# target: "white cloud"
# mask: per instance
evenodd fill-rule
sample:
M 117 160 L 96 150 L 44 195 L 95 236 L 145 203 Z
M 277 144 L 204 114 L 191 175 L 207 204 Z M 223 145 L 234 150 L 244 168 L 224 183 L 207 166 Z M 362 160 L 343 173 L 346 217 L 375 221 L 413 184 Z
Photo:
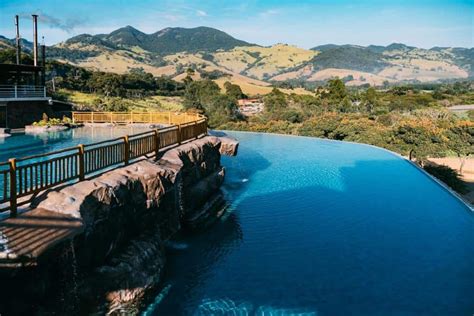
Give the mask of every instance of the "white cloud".
M 279 11 L 275 9 L 270 9 L 265 11 L 264 11 L 260 13 L 260 16 L 264 18 L 272 16 L 279 14 Z
M 196 15 L 201 17 L 205 17 L 208 16 L 207 12 L 206 12 L 202 10 L 196 10 Z
M 182 15 L 168 14 L 164 14 L 163 17 L 167 20 L 173 22 L 175 22 L 185 20 L 185 19 Z

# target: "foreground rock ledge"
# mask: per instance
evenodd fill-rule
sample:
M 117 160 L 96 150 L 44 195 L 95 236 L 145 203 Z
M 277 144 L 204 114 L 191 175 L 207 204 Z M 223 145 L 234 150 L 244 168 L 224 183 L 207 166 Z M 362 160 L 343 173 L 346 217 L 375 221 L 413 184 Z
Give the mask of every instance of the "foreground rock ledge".
M 28 273 L 35 273 L 34 284 L 22 284 L 22 288 L 31 288 L 38 300 L 45 295 L 57 276 L 65 268 L 64 255 L 72 252 L 75 268 L 86 275 L 80 288 L 84 297 L 99 292 L 109 300 L 108 312 L 127 310 L 127 304 L 135 306 L 136 300 L 143 296 L 144 292 L 158 284 L 164 264 L 163 242 L 180 230 L 183 225 L 198 228 L 203 218 L 211 218 L 222 200 L 219 189 L 224 179 L 225 171 L 220 162 L 221 154 L 236 155 L 238 146 L 237 140 L 224 137 L 207 136 L 166 151 L 157 159 L 145 159 L 127 166 L 118 168 L 92 179 L 48 191 L 37 198 L 33 203 L 36 216 L 25 214 L 15 220 L 25 227 L 36 225 L 39 217 L 43 216 L 51 221 L 50 229 L 64 229 L 63 221 L 69 223 L 67 233 L 46 233 L 51 238 L 42 240 L 40 230 L 31 229 L 28 234 L 14 236 L 10 225 L 0 224 L 0 229 L 6 242 L 3 253 L 0 248 L 0 264 L 25 270 L 24 275 L 16 270 L 14 277 L 9 276 L 12 282 L 24 282 L 18 278 L 28 279 Z M 31 243 L 31 239 L 39 240 L 39 246 Z M 16 242 L 9 245 L 10 235 Z M 21 269 L 27 266 L 35 266 L 28 269 Z

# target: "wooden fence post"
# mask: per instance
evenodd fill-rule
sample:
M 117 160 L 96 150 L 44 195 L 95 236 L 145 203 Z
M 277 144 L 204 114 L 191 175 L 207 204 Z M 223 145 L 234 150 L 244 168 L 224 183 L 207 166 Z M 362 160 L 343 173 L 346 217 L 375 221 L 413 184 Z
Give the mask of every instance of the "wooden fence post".
M 198 139 L 199 133 L 200 135 L 199 131 L 199 127 L 197 121 L 194 121 L 194 124 L 193 133 L 195 137 L 195 139 Z
M 129 137 L 130 136 L 126 135 L 123 137 L 124 141 L 124 151 L 125 149 L 124 155 L 124 159 L 125 165 L 128 165 L 129 163 L 130 146 L 129 141 Z
M 158 130 L 155 129 L 154 132 L 155 151 L 155 158 L 158 159 L 158 157 L 160 146 L 160 136 Z
M 10 189 L 10 216 L 14 218 L 17 214 L 17 201 L 16 170 L 16 158 L 11 158 L 13 159 L 9 159 L 9 163 Z
M 78 145 L 79 159 L 79 180 L 82 181 L 85 179 L 85 170 L 84 151 L 84 146 L 85 145 L 82 144 Z
M 178 144 L 180 145 L 182 140 L 181 129 L 181 124 L 176 125 L 178 126 L 178 137 L 177 141 L 178 139 Z

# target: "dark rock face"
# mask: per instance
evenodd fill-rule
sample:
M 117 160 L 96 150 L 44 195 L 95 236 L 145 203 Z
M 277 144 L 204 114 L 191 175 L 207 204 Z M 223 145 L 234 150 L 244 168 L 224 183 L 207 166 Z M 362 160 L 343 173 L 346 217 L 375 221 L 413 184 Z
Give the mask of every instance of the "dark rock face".
M 137 314 L 139 311 L 139 303 L 145 294 L 147 290 L 154 288 L 160 282 L 165 262 L 163 243 L 160 237 L 160 233 L 158 229 L 150 233 L 145 233 L 130 243 L 121 254 L 112 258 L 108 264 L 99 268 L 92 278 L 102 293 L 107 293 L 106 298 L 107 304 L 106 308 L 109 314 Z
M 7 126 L 10 128 L 22 128 L 27 125 L 29 125 L 36 121 L 38 121 L 42 119 L 44 113 L 48 115 L 48 117 L 54 117 L 54 113 L 51 107 L 47 101 L 13 101 L 7 103 Z
M 218 138 L 208 136 L 182 145 L 166 152 L 157 160 L 146 159 L 127 166 L 110 171 L 96 178 L 49 191 L 37 199 L 36 206 L 49 211 L 67 214 L 81 220 L 84 232 L 74 238 L 73 245 L 78 270 L 85 276 L 79 287 L 86 296 L 103 297 L 110 313 L 137 313 L 137 304 L 148 289 L 156 287 L 160 280 L 165 261 L 162 243 L 180 230 L 183 224 L 193 228 L 200 226 L 204 219 L 214 214 L 223 201 L 219 189 L 224 179 L 225 172 L 220 163 L 222 141 Z M 236 142 L 226 145 L 225 153 L 235 152 L 237 148 Z M 51 271 L 50 277 L 54 277 L 55 272 Z M 43 261 L 48 262 L 47 256 Z
M 4 122 L 0 122 L 0 127 L 17 128 L 22 128 L 35 122 L 42 120 L 44 113 L 50 118 L 61 118 L 64 116 L 71 116 L 72 105 L 63 103 L 59 104 L 57 102 L 50 105 L 48 100 L 38 101 L 11 101 L 6 104 L 6 126 L 2 126 Z

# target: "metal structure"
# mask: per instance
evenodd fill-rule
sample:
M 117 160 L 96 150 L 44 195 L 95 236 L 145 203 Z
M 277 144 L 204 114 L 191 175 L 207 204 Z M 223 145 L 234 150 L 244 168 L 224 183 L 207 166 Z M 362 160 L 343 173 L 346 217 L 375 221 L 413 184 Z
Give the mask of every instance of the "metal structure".
M 37 21 L 38 15 L 34 14 L 32 15 L 33 19 L 33 52 L 34 66 L 38 66 L 38 42 L 37 25 Z
M 10 211 L 10 216 L 16 216 L 18 205 L 28 204 L 39 193 L 49 188 L 65 183 L 71 183 L 75 181 L 82 181 L 89 177 L 101 174 L 113 167 L 129 164 L 136 161 L 141 157 L 154 154 L 155 156 L 174 145 L 203 136 L 207 134 L 207 120 L 202 116 L 194 114 L 168 113 L 159 113 L 150 117 L 157 119 L 152 123 L 167 124 L 169 120 L 176 122 L 186 118 L 187 122 L 141 133 L 95 143 L 62 149 L 57 151 L 17 159 L 13 158 L 6 162 L 0 163 L 0 212 Z M 79 120 L 76 112 L 76 122 Z
M 16 64 L 19 65 L 20 65 L 21 61 L 21 45 L 20 41 L 19 24 L 19 17 L 17 14 L 15 17 L 16 39 Z
M 48 99 L 46 95 L 46 86 L 24 85 L 0 85 L 0 100 L 10 101 L 19 100 L 25 100 L 36 99 L 34 100 L 43 99 Z

